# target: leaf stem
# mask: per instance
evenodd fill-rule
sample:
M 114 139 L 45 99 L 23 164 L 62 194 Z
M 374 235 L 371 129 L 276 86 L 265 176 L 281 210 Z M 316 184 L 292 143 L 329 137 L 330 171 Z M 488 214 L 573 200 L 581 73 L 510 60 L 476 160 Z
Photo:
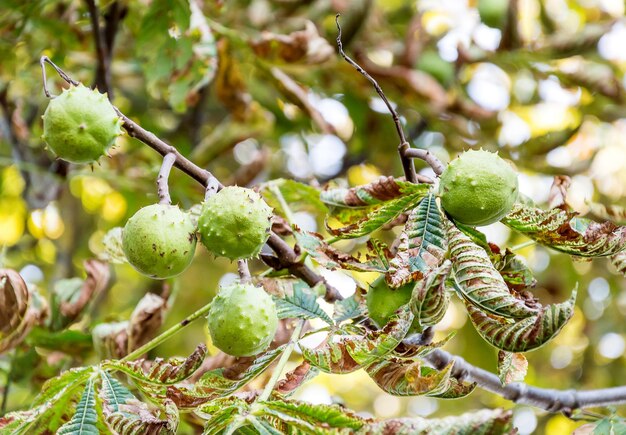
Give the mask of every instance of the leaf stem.
M 198 310 L 150 341 L 122 358 L 121 361 L 128 361 L 137 359 L 146 353 L 167 340 L 194 321 L 207 314 L 211 306 L 212 302 L 210 302 L 202 307 Z
M 268 399 L 274 387 L 278 381 L 286 364 L 288 361 L 290 356 L 301 333 L 306 320 L 300 320 L 296 326 L 291 336 L 290 340 L 282 354 L 272 375 L 258 399 L 259 402 L 265 401 Z
M 510 250 L 514 252 L 522 249 L 526 247 L 532 246 L 538 243 L 534 240 L 528 240 L 528 241 L 521 243 L 510 248 Z

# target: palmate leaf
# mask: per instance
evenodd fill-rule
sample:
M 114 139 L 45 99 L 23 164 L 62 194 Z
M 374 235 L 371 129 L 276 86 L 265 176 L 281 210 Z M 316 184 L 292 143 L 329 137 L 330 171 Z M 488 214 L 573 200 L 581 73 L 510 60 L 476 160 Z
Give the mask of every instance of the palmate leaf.
M 291 371 L 286 373 L 284 379 L 281 379 L 276 385 L 273 391 L 283 396 L 289 396 L 296 392 L 298 388 L 319 374 L 319 370 L 311 366 L 311 365 L 308 361 L 304 361 Z
M 429 393 L 438 394 L 447 390 L 449 386 L 450 373 L 454 363 L 452 362 L 441 371 L 424 366 L 418 361 L 392 358 L 388 358 L 374 363 L 366 367 L 365 370 L 381 389 L 389 394 L 400 396 L 410 396 L 423 395 Z
M 268 401 L 259 403 L 260 407 L 257 413 L 270 418 L 270 421 L 274 420 L 272 425 L 280 429 L 287 430 L 294 427 L 303 433 L 325 433 L 348 434 L 360 429 L 363 425 L 363 420 L 358 416 L 346 409 L 335 405 L 313 404 L 297 401 L 290 400 L 288 401 Z
M 401 342 L 410 328 L 413 316 L 406 306 L 391 318 L 384 328 L 376 331 L 367 331 L 361 327 L 354 327 L 350 329 L 350 335 L 340 329 L 330 334 L 322 345 L 315 349 L 302 348 L 302 355 L 312 366 L 324 372 L 338 374 L 349 373 L 357 370 L 364 366 L 384 357 L 393 351 Z M 341 337 L 341 333 L 346 334 Z
M 515 434 L 517 430 L 513 428 L 512 421 L 513 414 L 511 410 L 494 409 L 496 410 L 484 410 L 468 412 L 459 416 L 448 417 L 440 419 L 426 418 L 406 418 L 394 419 L 377 422 L 372 422 L 364 426 L 357 434 L 362 435 L 381 435 L 385 434 L 404 435 L 474 435 L 478 434 L 489 435 Z
M 490 257 L 493 264 L 509 287 L 514 290 L 519 291 L 536 285 L 536 281 L 531 270 L 530 269 L 520 256 L 515 254 L 509 249 L 507 247 L 504 253 L 492 253 Z
M 124 435 L 147 434 L 151 434 L 174 435 L 177 431 L 179 416 L 177 407 L 169 400 L 165 399 L 163 402 L 165 418 L 161 419 L 154 415 L 145 404 L 135 399 L 133 399 L 124 404 L 120 405 L 120 411 L 111 413 L 108 408 L 104 410 L 105 420 L 109 427 L 113 430 L 115 434 Z
M 314 367 L 325 373 L 342 374 L 354 372 L 363 366 L 356 362 L 350 355 L 347 348 L 350 341 L 359 339 L 358 337 L 345 335 L 336 340 L 337 334 L 331 333 L 322 345 L 314 349 L 303 347 L 301 349 L 304 359 Z
M 556 335 L 573 315 L 577 290 L 574 289 L 569 300 L 559 304 L 553 304 L 543 307 L 537 315 L 523 319 L 514 320 L 488 314 L 481 311 L 472 304 L 466 301 L 466 306 L 471 320 L 478 333 L 489 343 L 498 349 L 510 352 L 523 352 L 536 349 L 544 345 Z
M 328 315 L 320 306 L 317 302 L 317 296 L 311 292 L 308 286 L 304 282 L 300 281 L 293 285 L 293 294 L 287 295 L 283 298 L 274 297 L 279 319 L 290 318 L 311 319 L 320 318 L 330 325 L 335 324 Z
M 277 357 L 281 355 L 286 345 L 284 345 L 268 351 L 258 357 L 248 369 L 235 380 L 229 379 L 224 376 L 224 369 L 220 368 L 206 372 L 196 383 L 196 388 L 207 390 L 211 390 L 219 397 L 224 397 L 241 388 L 251 381 L 271 365 Z
M 349 254 L 347 254 L 331 246 L 323 240 L 322 236 L 316 233 L 295 231 L 293 232 L 299 247 L 310 255 L 317 263 L 326 268 L 332 270 L 339 268 L 348 270 L 363 271 L 385 272 L 388 267 L 376 254 L 372 255 L 368 255 L 362 260 Z
M 483 310 L 506 318 L 523 318 L 531 316 L 537 313 L 537 309 L 527 306 L 524 301 L 515 297 L 510 291 L 502 277 L 492 264 L 486 251 L 476 244 L 450 221 L 446 221 L 446 227 L 449 240 L 450 253 L 454 275 L 456 283 L 455 287 L 461 297 Z
M 389 263 L 389 270 L 385 276 L 387 283 L 395 289 L 409 282 L 419 280 L 427 273 L 440 265 L 447 251 L 448 243 L 442 220 L 442 216 L 437 204 L 435 194 L 428 194 L 410 214 L 400 237 L 400 242 L 396 255 Z
M 116 412 L 120 410 L 120 405 L 126 404 L 129 400 L 136 400 L 136 398 L 123 384 L 103 370 L 100 375 L 101 380 L 100 397 L 104 405 L 112 412 Z
M 333 319 L 338 323 L 348 320 L 363 316 L 365 315 L 366 309 L 363 303 L 358 300 L 355 293 L 351 296 L 342 300 L 338 301 L 334 304 L 334 308 Z
M 384 328 L 377 331 L 368 331 L 363 339 L 349 341 L 347 347 L 348 352 L 354 361 L 362 365 L 366 365 L 384 357 L 395 349 L 405 337 L 411 326 L 414 317 L 407 304 L 396 311 Z
M 327 213 L 328 209 L 324 203 L 320 200 L 320 191 L 312 186 L 288 179 L 276 179 L 259 185 L 260 192 L 267 203 L 277 212 L 285 216 L 285 212 L 282 202 L 276 195 L 275 190 L 278 189 L 284 200 L 292 211 L 307 210 L 314 212 L 315 214 L 322 215 Z
M 467 226 L 455 221 L 455 226 L 471 239 L 473 242 L 485 250 L 494 266 L 500 273 L 505 282 L 510 288 L 518 291 L 526 288 L 535 286 L 536 281 L 530 269 L 521 257 L 515 254 L 507 248 L 503 254 L 500 247 L 487 241 L 485 234 L 475 228 Z
M 434 397 L 442 399 L 456 399 L 464 397 L 468 395 L 473 392 L 477 385 L 477 383 L 464 383 L 455 378 L 450 377 L 448 381 L 448 387 L 445 391 L 441 392 L 429 393 L 425 395 L 430 397 Z
M 380 204 L 402 196 L 423 190 L 419 185 L 396 179 L 391 176 L 381 176 L 379 179 L 366 185 L 359 186 L 351 188 L 336 188 L 323 191 L 320 194 L 321 201 L 331 207 L 344 208 L 367 208 L 373 205 Z
M 446 285 L 446 281 L 451 269 L 451 263 L 446 260 L 440 267 L 426 274 L 426 276 L 416 284 L 413 290 L 409 304 L 411 310 L 415 317 L 414 323 L 416 320 L 421 327 L 433 326 L 440 322 L 446 312 L 450 302 L 450 297 Z
M 498 353 L 498 374 L 503 386 L 513 382 L 523 382 L 527 372 L 528 366 L 528 362 L 523 354 L 507 352 L 500 350 Z
M 332 235 L 342 238 L 355 238 L 364 236 L 369 234 L 391 221 L 403 212 L 414 207 L 423 197 L 427 192 L 423 191 L 400 197 L 375 207 L 359 219 L 343 227 L 337 228 L 330 227 L 327 222 L 326 228 Z
M 216 435 L 226 433 L 226 428 L 236 419 L 249 410 L 250 406 L 246 401 L 235 397 L 229 397 L 212 400 L 206 404 L 201 406 L 196 410 L 196 414 L 206 419 L 203 435 Z
M 75 412 L 70 421 L 61 426 L 57 432 L 60 435 L 98 435 L 100 432 L 97 426 L 98 418 L 96 407 L 94 380 L 90 379 L 85 387 L 82 395 Z
M 456 331 L 452 331 L 443 339 L 439 341 L 427 344 L 412 343 L 411 340 L 404 340 L 396 347 L 390 355 L 402 359 L 413 359 L 427 355 L 434 350 L 442 347 L 452 338 L 456 335 Z
M 591 257 L 615 255 L 626 247 L 626 227 L 616 225 L 611 222 L 600 223 L 575 217 L 575 214 L 558 209 L 553 209 L 546 211 L 537 208 L 516 204 L 512 210 L 502 221 L 507 226 L 527 236 L 541 244 L 561 252 L 576 256 Z
M 42 391 L 35 399 L 29 411 L 17 412 L 10 413 L 0 419 L 0 432 L 4 433 L 9 426 L 12 434 L 51 433 L 55 433 L 63 423 L 70 419 L 81 396 L 81 392 L 86 382 L 93 374 L 95 369 L 91 367 L 72 368 L 64 372 L 59 376 L 48 380 L 43 386 Z
M 334 229 L 328 226 L 327 219 L 327 228 L 332 234 L 342 238 L 349 238 L 360 237 L 368 234 L 394 219 L 404 211 L 413 208 L 430 189 L 430 185 L 409 183 L 402 181 L 395 180 L 391 177 L 382 177 L 381 180 L 368 185 L 347 189 L 333 189 L 321 193 L 320 197 L 330 208 L 330 216 L 345 226 L 340 228 Z
M 114 360 L 104 361 L 101 366 L 105 369 L 121 371 L 140 383 L 162 385 L 171 385 L 182 381 L 188 378 L 199 368 L 205 357 L 207 352 L 207 347 L 201 343 L 189 357 L 185 358 L 174 357 L 166 360 L 160 358 L 156 358 L 148 370 L 144 369 L 144 360 L 130 361 Z

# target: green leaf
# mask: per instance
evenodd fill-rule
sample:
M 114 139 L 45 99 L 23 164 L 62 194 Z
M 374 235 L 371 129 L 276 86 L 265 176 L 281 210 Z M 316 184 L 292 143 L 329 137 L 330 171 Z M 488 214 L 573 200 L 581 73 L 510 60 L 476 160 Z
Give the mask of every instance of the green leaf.
M 626 227 L 616 225 L 610 222 L 599 223 L 575 217 L 575 214 L 558 209 L 553 209 L 546 211 L 536 208 L 516 204 L 513 209 L 502 221 L 507 226 L 527 236 L 541 244 L 561 252 L 576 256 L 592 257 L 613 255 L 623 250 L 626 245 Z
M 69 420 L 74 413 L 84 385 L 95 370 L 93 367 L 81 367 L 68 370 L 57 377 L 50 379 L 43 385 L 41 393 L 34 400 L 29 411 L 9 413 L 0 421 L 0 428 L 4 432 L 5 424 L 10 425 L 12 434 L 53 433 L 65 422 Z
M 287 216 L 287 212 L 283 208 L 283 204 L 273 191 L 278 188 L 284 200 L 292 211 L 299 211 L 303 210 L 313 212 L 322 216 L 328 212 L 328 208 L 320 199 L 320 194 L 319 190 L 312 186 L 298 182 L 294 180 L 280 178 L 259 185 L 260 192 L 268 204 L 278 213 L 285 217 Z
M 88 435 L 93 434 L 97 435 L 100 433 L 97 426 L 98 416 L 96 409 L 96 405 L 94 380 L 90 379 L 84 390 L 75 412 L 70 421 L 61 426 L 56 434 L 64 435 L 68 434 L 77 435 Z
M 385 327 L 377 331 L 369 331 L 363 339 L 349 341 L 347 348 L 350 355 L 358 364 L 367 365 L 384 357 L 394 350 L 404 338 L 410 329 L 414 317 L 407 304 L 396 311 L 385 326 Z
M 442 392 L 428 393 L 427 396 L 431 397 L 435 397 L 441 399 L 456 399 L 464 397 L 468 395 L 473 392 L 477 385 L 477 383 L 463 383 L 456 378 L 450 377 L 448 381 L 448 386 L 446 390 Z
M 427 345 L 411 342 L 414 340 L 404 340 L 394 349 L 391 355 L 398 358 L 405 359 L 413 359 L 427 355 L 434 350 L 442 347 L 452 338 L 456 335 L 456 331 L 452 331 L 442 340 L 436 342 L 432 342 Z
M 528 362 L 523 354 L 507 352 L 500 350 L 498 353 L 498 374 L 503 386 L 513 382 L 523 382 L 528 369 Z
M 203 435 L 217 435 L 226 433 L 226 428 L 236 419 L 241 415 L 248 411 L 250 407 L 244 400 L 232 397 L 214 400 L 198 408 L 195 412 L 200 416 L 206 419 Z
M 440 371 L 422 365 L 420 361 L 393 358 L 389 358 L 374 363 L 366 367 L 365 370 L 381 389 L 389 394 L 400 396 L 410 396 L 423 395 L 429 393 L 437 394 L 446 391 L 449 387 L 449 380 L 453 364 L 452 362 Z
M 450 297 L 446 285 L 446 281 L 451 269 L 451 263 L 446 260 L 440 267 L 428 273 L 423 279 L 416 283 L 413 289 L 410 301 L 409 306 L 417 321 L 421 327 L 433 326 L 440 322 L 446 312 L 450 302 Z
M 120 410 L 120 405 L 126 404 L 129 400 L 136 400 L 135 396 L 120 382 L 105 371 L 102 371 L 100 375 L 102 386 L 100 390 L 100 396 L 105 406 L 112 412 L 116 412 Z
M 220 368 L 208 371 L 195 383 L 194 388 L 195 391 L 206 395 L 210 395 L 214 398 L 227 396 L 243 387 L 267 369 L 283 351 L 286 345 L 284 345 L 268 351 L 256 358 L 247 370 L 233 379 L 225 378 L 225 368 Z
M 516 429 L 513 428 L 512 421 L 513 414 L 511 410 L 494 409 L 496 410 L 487 410 L 473 411 L 457 416 L 439 419 L 429 418 L 401 418 L 369 423 L 356 434 L 378 435 L 389 434 L 424 435 L 464 435 L 487 434 L 499 435 L 516 433 Z
M 311 292 L 307 284 L 301 281 L 294 284 L 292 295 L 287 295 L 283 298 L 274 297 L 276 304 L 279 319 L 290 318 L 312 319 L 316 318 L 320 318 L 330 325 L 334 324 L 331 318 L 322 309 L 316 301 L 317 295 Z
M 414 317 L 406 305 L 392 316 L 384 328 L 374 331 L 366 330 L 362 327 L 353 325 L 331 332 L 323 344 L 314 349 L 302 347 L 302 354 L 305 360 L 323 372 L 339 374 L 350 373 L 387 355 L 396 349 L 406 335 Z
M 395 257 L 390 261 L 386 279 L 387 283 L 395 289 L 409 282 L 418 280 L 423 278 L 425 274 L 439 266 L 447 252 L 448 244 L 447 238 L 443 224 L 442 216 L 437 204 L 435 194 L 428 194 L 409 215 L 403 231 L 400 236 L 400 243 Z
M 189 357 L 185 358 L 174 357 L 166 360 L 159 358 L 155 359 L 147 371 L 144 367 L 145 360 L 130 361 L 112 360 L 103 362 L 101 367 L 111 370 L 118 370 L 124 372 L 132 378 L 141 383 L 163 385 L 171 385 L 183 381 L 192 375 L 201 365 L 207 353 L 207 347 L 201 343 Z
M 325 203 L 331 207 L 346 208 L 365 208 L 392 200 L 404 195 L 412 194 L 418 191 L 423 191 L 423 185 L 419 185 L 396 179 L 391 176 L 386 177 L 381 177 L 377 180 L 366 185 L 349 188 L 336 188 L 327 190 L 320 193 L 320 199 Z
M 257 412 L 260 414 L 281 420 L 288 426 L 294 427 L 303 430 L 303 433 L 346 433 L 360 429 L 363 425 L 363 420 L 359 417 L 346 409 L 335 405 L 312 404 L 298 401 L 266 401 L 259 404 L 260 408 Z
M 357 337 L 347 335 L 341 336 L 337 340 L 335 337 L 339 336 L 339 333 L 331 333 L 322 345 L 314 349 L 303 347 L 301 349 L 303 357 L 307 361 L 314 367 L 326 373 L 344 374 L 354 372 L 363 366 L 356 362 L 349 354 L 347 347 L 351 340 L 357 340 Z
M 451 222 L 447 221 L 447 231 L 449 239 L 450 253 L 456 283 L 455 287 L 463 298 L 481 309 L 500 316 L 510 318 L 523 318 L 531 316 L 537 313 L 537 309 L 527 306 L 523 300 L 516 297 L 512 294 L 500 274 L 494 267 L 484 249 L 477 245 Z
M 378 204 L 362 214 L 356 215 L 357 219 L 351 219 L 349 224 L 343 227 L 337 228 L 331 228 L 326 221 L 327 230 L 332 234 L 341 238 L 355 238 L 364 236 L 369 234 L 391 221 L 397 217 L 406 210 L 411 209 L 425 196 L 428 191 L 429 187 L 421 184 L 416 186 L 423 186 L 415 192 L 402 196 L 384 203 Z
M 55 332 L 45 328 L 35 327 L 27 337 L 26 341 L 29 345 L 48 349 L 60 351 L 73 355 L 83 354 L 93 349 L 93 340 L 91 334 L 75 330 L 67 329 L 61 331 Z
M 509 249 L 507 248 L 504 253 L 492 254 L 490 257 L 495 268 L 497 269 L 507 285 L 512 289 L 517 291 L 536 286 L 536 281 L 532 272 L 521 257 L 515 254 Z
M 348 270 L 385 272 L 387 268 L 386 264 L 377 256 L 378 252 L 373 255 L 367 255 L 364 261 L 343 252 L 331 246 L 323 240 L 322 236 L 317 233 L 294 231 L 294 236 L 300 248 L 311 256 L 317 263 L 326 268 L 332 270 L 339 268 Z
M 573 315 L 577 290 L 574 289 L 569 300 L 559 304 L 553 304 L 543 307 L 537 315 L 523 319 L 514 320 L 487 314 L 481 311 L 466 300 L 466 306 L 471 320 L 479 334 L 489 343 L 499 349 L 510 352 L 523 352 L 536 349 L 544 345 L 556 335 Z
M 344 321 L 364 316 L 366 310 L 362 303 L 358 300 L 355 293 L 349 297 L 339 301 L 335 302 L 334 307 L 334 311 L 333 318 L 335 322 L 340 323 Z
M 164 410 L 165 418 L 161 419 L 156 416 L 148 409 L 147 405 L 135 399 L 130 399 L 124 404 L 120 404 L 120 410 L 112 413 L 107 409 L 104 410 L 105 420 L 109 427 L 117 434 L 124 435 L 129 434 L 155 434 L 172 435 L 176 434 L 179 421 L 179 417 L 178 410 L 171 400 L 164 399 L 162 403 Z

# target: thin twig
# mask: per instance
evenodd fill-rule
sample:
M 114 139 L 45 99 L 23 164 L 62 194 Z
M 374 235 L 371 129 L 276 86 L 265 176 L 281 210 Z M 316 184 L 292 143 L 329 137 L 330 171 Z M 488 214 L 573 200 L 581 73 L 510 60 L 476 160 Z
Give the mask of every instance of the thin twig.
M 336 40 L 339 52 L 343 59 L 351 65 L 373 85 L 376 91 L 387 107 L 392 116 L 395 127 L 400 140 L 399 151 L 402 162 L 405 175 L 407 181 L 414 182 L 416 181 L 415 172 L 412 161 L 404 156 L 403 153 L 404 148 L 409 146 L 403 129 L 400 121 L 400 117 L 384 93 L 382 89 L 375 79 L 369 74 L 358 64 L 344 52 L 341 38 L 342 36 L 342 31 L 339 22 L 340 14 L 337 14 L 335 19 L 338 32 Z
M 248 266 L 248 262 L 245 260 L 241 259 L 237 261 L 238 269 L 238 273 L 240 278 L 243 283 L 247 283 L 251 281 L 251 274 Z
M 55 64 L 46 56 L 42 56 L 40 59 L 40 64 L 42 71 L 43 87 L 46 97 L 51 98 L 56 97 L 50 93 L 47 87 L 47 78 L 46 74 L 45 65 L 47 63 L 52 66 L 63 80 L 72 85 L 77 86 L 81 83 L 74 80 L 70 77 L 60 68 Z
M 403 153 L 405 157 L 410 158 L 418 158 L 423 160 L 431 166 L 436 175 L 440 176 L 443 172 L 445 170 L 445 166 L 433 153 L 428 150 L 413 148 L 406 148 Z
M 170 171 L 176 160 L 176 154 L 172 153 L 167 153 L 163 158 L 162 164 L 158 174 L 156 182 L 157 186 L 157 191 L 159 199 L 159 204 L 171 204 L 171 201 L 168 182 Z
M 94 84 L 99 90 L 101 92 L 108 94 L 109 99 L 113 99 L 110 74 L 107 57 L 109 51 L 105 45 L 106 44 L 99 18 L 99 12 L 94 0 L 85 0 L 89 10 L 93 36 L 98 60 L 97 64 L 96 79 Z
M 495 375 L 487 371 L 472 365 L 459 356 L 455 356 L 438 349 L 423 357 L 438 369 L 442 369 L 454 360 L 453 375 L 459 379 L 477 383 L 479 387 L 519 404 L 534 406 L 552 412 L 563 412 L 567 414 L 576 409 L 590 407 L 595 407 L 626 403 L 626 386 L 584 391 L 547 389 L 529 386 L 523 383 L 513 383 L 503 386 L 499 378 Z

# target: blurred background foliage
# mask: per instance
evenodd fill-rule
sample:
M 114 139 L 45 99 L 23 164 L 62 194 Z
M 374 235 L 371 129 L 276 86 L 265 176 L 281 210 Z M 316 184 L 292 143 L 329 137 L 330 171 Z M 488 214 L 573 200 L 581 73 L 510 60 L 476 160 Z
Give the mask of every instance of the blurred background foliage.
M 553 174 L 572 176 L 567 202 L 578 212 L 602 218 L 608 213 L 601 205 L 626 206 L 626 49 L 626 21 L 623 0 L 241 0 L 219 1 L 148 0 L 96 2 L 105 40 L 114 40 L 109 76 L 99 70 L 88 2 L 49 0 L 0 0 L 0 239 L 3 266 L 15 269 L 43 295 L 51 293 L 60 280 L 84 276 L 84 260 L 103 254 L 103 236 L 143 206 L 157 201 L 154 183 L 161 157 L 135 140 L 123 136 L 109 158 L 103 158 L 96 167 L 65 165 L 43 148 L 40 119 L 47 102 L 42 90 L 39 56 L 46 55 L 76 79 L 103 89 L 108 83 L 113 101 L 124 113 L 175 146 L 226 184 L 253 185 L 284 176 L 317 186 L 334 179 L 336 184 L 360 185 L 383 175 L 401 175 L 394 125 L 370 84 L 335 54 L 335 13 L 341 13 L 345 49 L 378 80 L 399 111 L 413 146 L 429 149 L 446 162 L 465 149 L 483 147 L 513 161 L 520 173 L 520 191 L 546 208 Z M 563 301 L 577 282 L 581 290 L 573 319 L 552 343 L 528 355 L 530 366 L 526 382 L 542 387 L 585 389 L 619 385 L 626 376 L 625 336 L 626 288 L 623 277 L 604 259 L 574 263 L 568 256 L 530 245 L 499 223 L 482 229 L 493 243 L 517 248 L 534 270 L 539 283 L 533 291 L 544 304 Z M 168 296 L 166 327 L 209 301 L 219 284 L 233 279 L 237 266 L 199 250 L 192 266 L 175 282 L 158 282 L 142 277 L 126 264 L 113 265 L 111 285 L 64 337 L 40 331 L 16 349 L 0 356 L 0 385 L 7 396 L 5 410 L 26 408 L 44 380 L 71 366 L 97 362 L 102 355 L 92 350 L 90 333 L 97 324 L 127 320 L 146 291 Z M 499 397 L 478 390 L 465 399 L 447 401 L 424 397 L 399 398 L 383 394 L 363 372 L 342 376 L 321 375 L 304 386 L 297 397 L 319 403 L 339 402 L 357 411 L 383 418 L 398 416 L 444 416 L 484 407 L 513 406 Z M 497 352 L 478 337 L 461 306 L 454 303 L 436 329 L 436 340 L 457 331 L 445 349 L 495 373 Z M 521 432 L 569 433 L 580 423 L 525 407 L 515 408 L 515 421 Z M 201 322 L 153 351 L 154 355 L 188 354 L 198 342 L 209 342 Z M 202 189 L 176 170 L 170 180 L 173 200 L 188 209 L 202 200 Z M 346 295 L 374 280 L 375 274 L 322 271 L 323 275 Z M 304 207 L 295 207 L 295 220 L 302 228 L 324 233 L 323 217 Z M 346 251 L 363 249 L 363 239 L 336 244 Z M 49 74 L 48 87 L 60 94 L 61 81 Z M 428 176 L 433 171 L 418 162 L 418 170 Z M 382 236 L 391 242 L 398 228 Z M 263 264 L 254 262 L 253 271 L 262 272 Z M 305 341 L 314 346 L 318 341 L 314 335 Z

